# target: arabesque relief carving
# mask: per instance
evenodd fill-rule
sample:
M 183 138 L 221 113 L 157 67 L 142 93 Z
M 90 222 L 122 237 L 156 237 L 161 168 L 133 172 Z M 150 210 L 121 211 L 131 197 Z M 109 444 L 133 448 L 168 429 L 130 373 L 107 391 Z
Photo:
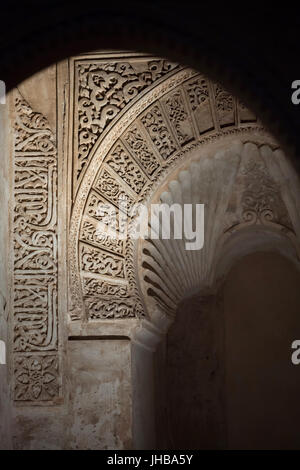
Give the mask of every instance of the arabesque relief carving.
M 76 65 L 75 70 L 78 82 L 78 147 L 76 151 L 78 158 L 77 172 L 74 178 L 79 178 L 90 156 L 90 152 L 98 137 L 103 133 L 107 126 L 120 112 L 125 106 L 129 103 L 140 93 L 160 78 L 164 76 L 179 66 L 163 59 L 157 60 L 144 60 L 133 61 L 124 61 L 82 62 L 78 61 Z
M 238 171 L 227 213 L 227 223 L 226 231 L 231 231 L 236 227 L 240 225 L 251 225 L 256 224 L 260 225 L 277 226 L 286 232 L 292 232 L 295 230 L 287 209 L 282 197 L 282 190 L 279 182 L 274 180 L 268 168 L 268 164 L 264 159 L 264 153 L 260 152 L 257 148 L 253 147 L 252 153 L 244 152 L 245 154 Z M 274 158 L 273 166 L 275 169 L 278 164 Z M 264 147 L 265 152 L 268 147 Z
M 242 171 L 244 190 L 242 193 L 241 204 L 242 219 L 246 222 L 260 223 L 271 222 L 277 223 L 292 230 L 292 224 L 286 208 L 281 196 L 280 185 L 273 180 L 268 173 L 265 163 L 253 159 L 245 165 Z
M 70 269 L 70 319 L 75 320 L 85 319 L 128 318 L 145 316 L 145 310 L 137 282 L 134 239 L 121 240 L 112 238 L 109 233 L 110 229 L 120 230 L 118 223 L 120 211 L 128 215 L 128 228 L 132 222 L 131 212 L 135 203 L 143 203 L 148 200 L 154 190 L 164 179 L 166 174 L 193 149 L 226 135 L 260 129 L 250 112 L 248 120 L 242 121 L 236 99 L 218 85 L 212 83 L 200 74 L 190 69 L 185 69 L 167 61 L 141 58 L 128 58 L 127 63 L 109 59 L 100 60 L 100 54 L 98 58 L 74 59 L 74 74 L 79 77 L 71 91 L 75 101 L 75 117 L 71 109 L 70 119 L 73 124 L 72 148 L 76 150 L 78 134 L 78 152 L 73 153 L 73 187 L 75 188 L 69 245 Z M 99 213 L 99 207 L 106 203 L 112 204 L 118 217 L 107 213 Z M 120 200 L 126 200 L 126 206 L 120 208 Z M 143 70 L 139 75 L 134 72 L 138 69 Z

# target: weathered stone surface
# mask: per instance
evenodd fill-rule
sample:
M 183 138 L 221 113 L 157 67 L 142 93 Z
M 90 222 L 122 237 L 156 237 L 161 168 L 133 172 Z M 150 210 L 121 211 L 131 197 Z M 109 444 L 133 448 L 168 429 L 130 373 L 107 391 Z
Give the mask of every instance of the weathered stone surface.
M 116 52 L 87 54 L 56 65 L 29 79 L 13 91 L 6 107 L 1 109 L 0 143 L 4 156 L 0 163 L 1 173 L 0 206 L 3 219 L 0 229 L 0 338 L 8 343 L 8 366 L 0 366 L 0 447 L 22 449 L 123 449 L 160 447 L 155 422 L 166 423 L 163 409 L 167 393 L 154 387 L 165 376 L 166 336 L 170 327 L 169 346 L 170 383 L 188 383 L 192 375 L 191 363 L 181 378 L 177 376 L 176 361 L 178 332 L 175 321 L 179 306 L 192 294 L 213 298 L 236 260 L 255 251 L 277 251 L 297 265 L 299 261 L 300 211 L 299 181 L 278 145 L 248 110 L 232 96 L 198 72 L 154 57 Z M 136 202 L 147 205 L 160 202 L 205 203 L 205 237 L 203 249 L 197 253 L 185 251 L 183 240 L 112 240 L 108 229 L 122 230 L 110 212 L 98 213 L 99 204 L 108 203 L 127 216 L 126 229 L 132 226 L 131 210 Z M 201 393 L 201 405 L 213 396 L 210 411 L 196 411 L 197 422 L 211 428 L 209 446 L 216 435 L 219 447 L 223 447 L 224 410 L 217 394 L 223 394 L 223 367 L 215 350 L 210 355 L 210 342 L 216 344 L 215 320 L 207 313 L 201 324 L 206 332 L 200 345 L 194 336 L 189 355 L 207 353 L 210 360 L 198 359 L 197 371 L 208 382 L 217 365 L 221 368 Z M 118 207 L 119 197 L 126 198 L 128 206 Z M 182 410 L 178 417 L 189 416 L 190 425 L 194 417 Z M 181 395 L 173 396 L 173 411 Z M 178 364 L 184 367 L 185 357 L 181 355 Z
M 11 285 L 10 286 L 9 265 L 7 254 L 10 250 L 9 229 L 9 209 L 10 183 L 10 178 L 11 174 L 9 152 L 11 145 L 10 139 L 11 137 L 8 120 L 7 107 L 0 104 L 0 210 L 1 214 L 0 233 L 0 334 L 0 338 L 4 343 L 6 347 L 6 364 L 0 364 L 0 449 L 10 449 L 12 446 L 12 440 L 11 411 L 12 407 L 10 397 L 10 388 L 11 378 L 9 374 L 9 365 L 8 358 L 10 350 L 9 341 L 9 317 L 10 309 L 9 300 Z
M 71 366 L 70 375 L 70 386 L 71 418 L 69 426 L 68 446 L 73 449 L 130 449 L 132 445 L 132 418 L 131 395 L 131 374 L 130 341 L 126 340 L 82 340 L 69 342 L 69 358 Z

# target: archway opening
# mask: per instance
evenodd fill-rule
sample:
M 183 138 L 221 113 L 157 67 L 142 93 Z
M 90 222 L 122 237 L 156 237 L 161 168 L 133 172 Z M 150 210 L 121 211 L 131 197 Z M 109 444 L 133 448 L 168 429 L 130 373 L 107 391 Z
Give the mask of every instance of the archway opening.
M 15 446 L 22 448 L 146 448 L 226 447 L 226 412 L 224 372 L 218 365 L 222 358 L 224 344 L 218 336 L 223 330 L 218 322 L 217 298 L 211 289 L 220 246 L 227 236 L 253 224 L 247 247 L 253 247 L 259 228 L 272 227 L 275 245 L 280 234 L 294 240 L 299 234 L 299 185 L 277 142 L 238 98 L 197 71 L 155 56 L 129 52 L 101 51 L 72 57 L 31 78 L 12 91 L 5 123 L 14 130 L 3 139 L 7 158 L 3 164 L 8 176 L 11 162 L 11 182 L 3 206 L 11 199 L 11 232 L 5 231 L 3 246 L 10 246 L 11 280 L 7 278 L 4 295 L 11 299 L 10 338 L 11 392 L 12 410 L 20 424 L 15 426 Z M 137 242 L 112 237 L 110 229 L 120 233 L 120 214 L 129 215 L 120 202 L 124 196 L 131 210 L 137 202 L 147 205 L 164 190 L 164 202 L 205 204 L 205 242 L 202 250 L 188 253 L 183 239 L 168 246 L 159 244 L 140 251 Z M 175 323 L 168 335 L 167 376 L 163 367 L 153 367 L 153 352 L 176 313 L 183 327 L 174 333 Z M 156 410 L 152 392 L 155 388 L 153 370 L 168 380 L 165 387 L 157 391 Z M 197 337 L 189 338 L 187 327 L 202 320 L 202 344 Z M 186 343 L 184 348 L 191 361 L 187 366 L 184 356 L 176 356 L 176 337 Z M 186 293 L 201 285 L 201 294 L 186 298 Z M 29 433 L 33 420 L 37 423 L 34 434 Z M 163 355 L 166 342 L 162 341 L 158 349 Z M 182 377 L 174 375 L 181 363 Z M 150 270 L 145 273 L 144 258 Z M 3 279 L 8 272 L 3 264 Z M 168 389 L 174 392 L 168 401 Z M 191 391 L 194 400 L 189 408 Z M 158 364 L 163 364 L 157 351 Z M 288 256 L 296 255 L 290 248 Z
M 300 378 L 298 370 L 291 361 L 291 344 L 300 333 L 300 294 L 299 290 L 300 272 L 290 260 L 275 252 L 256 252 L 247 255 L 235 262 L 217 291 L 206 297 L 198 295 L 184 299 L 178 307 L 175 320 L 156 353 L 156 408 L 157 444 L 159 448 L 188 449 L 278 449 L 299 448 L 298 426 L 300 415 L 298 400 L 300 389 Z

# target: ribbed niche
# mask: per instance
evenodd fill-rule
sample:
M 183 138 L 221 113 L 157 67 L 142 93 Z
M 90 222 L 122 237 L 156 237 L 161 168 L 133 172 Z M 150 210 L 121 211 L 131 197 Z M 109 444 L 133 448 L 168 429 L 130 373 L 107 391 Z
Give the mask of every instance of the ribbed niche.
M 173 239 L 175 225 L 171 227 L 171 239 L 147 239 L 143 242 L 142 255 L 143 280 L 147 295 L 154 297 L 161 307 L 169 313 L 174 314 L 178 304 L 182 298 L 202 286 L 203 289 L 209 284 L 213 259 L 217 243 L 223 228 L 225 214 L 240 161 L 243 147 L 242 143 L 237 143 L 229 150 L 217 152 L 214 156 L 205 157 L 191 162 L 189 167 L 179 173 L 177 179 L 170 181 L 167 191 L 160 194 L 160 202 L 169 205 L 178 204 L 182 206 L 186 204 L 204 204 L 204 241 L 203 248 L 199 250 L 186 250 L 186 243 L 190 242 L 184 234 L 182 239 Z M 160 229 L 164 232 L 164 220 L 154 216 L 150 221 L 150 225 L 157 233 Z M 195 209 L 193 215 L 193 225 L 195 228 Z
M 238 230 L 252 230 L 252 241 L 256 241 L 258 231 L 268 233 L 279 233 L 286 238 L 287 242 L 291 242 L 299 254 L 299 205 L 300 197 L 299 182 L 280 149 L 273 149 L 268 145 L 258 145 L 252 142 L 243 143 L 237 142 L 228 149 L 219 151 L 213 155 L 202 156 L 192 162 L 172 180 L 168 183 L 166 192 L 156 194 L 153 199 L 170 206 L 177 204 L 183 208 L 183 204 L 204 204 L 204 244 L 200 250 L 187 250 L 188 239 L 183 235 L 180 240 L 173 237 L 174 229 L 169 240 L 162 237 L 147 239 L 141 242 L 142 274 L 142 288 L 147 304 L 151 297 L 167 313 L 173 316 L 180 301 L 185 297 L 200 291 L 206 293 L 213 285 L 216 275 L 215 269 L 226 250 L 224 242 Z M 164 233 L 168 230 L 169 218 L 150 217 L 150 225 L 156 233 Z M 192 219 L 195 227 L 195 210 Z M 251 242 L 248 249 L 255 245 Z M 238 246 L 234 251 L 239 252 Z

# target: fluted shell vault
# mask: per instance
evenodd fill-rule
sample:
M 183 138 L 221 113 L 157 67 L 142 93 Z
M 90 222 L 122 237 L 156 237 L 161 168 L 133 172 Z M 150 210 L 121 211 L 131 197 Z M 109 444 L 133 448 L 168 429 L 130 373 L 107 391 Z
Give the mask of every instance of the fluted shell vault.
M 181 238 L 164 239 L 163 237 L 140 241 L 140 257 L 142 261 L 142 288 L 145 297 L 153 297 L 160 307 L 169 314 L 174 315 L 180 301 L 199 290 L 206 294 L 216 280 L 218 263 L 223 253 L 223 245 L 230 235 L 240 230 L 255 226 L 286 233 L 295 244 L 295 249 L 299 249 L 296 241 L 297 209 L 293 202 L 293 193 L 290 189 L 288 196 L 284 187 L 285 202 L 280 185 L 286 177 L 281 167 L 284 162 L 284 154 L 279 150 L 274 150 L 268 145 L 259 146 L 253 143 L 234 142 L 227 150 L 220 150 L 192 158 L 189 162 L 185 162 L 182 169 L 175 170 L 175 175 L 169 175 L 165 191 L 158 190 L 153 200 L 157 200 L 171 207 L 178 204 L 184 209 L 185 205 L 204 204 L 204 215 L 203 226 L 198 226 L 198 230 L 203 230 L 203 241 L 200 250 L 187 250 L 186 246 L 190 240 L 184 232 Z M 197 228 L 195 211 L 191 223 Z M 161 226 L 169 221 L 161 220 Z M 154 219 L 153 223 L 159 225 L 158 221 Z

